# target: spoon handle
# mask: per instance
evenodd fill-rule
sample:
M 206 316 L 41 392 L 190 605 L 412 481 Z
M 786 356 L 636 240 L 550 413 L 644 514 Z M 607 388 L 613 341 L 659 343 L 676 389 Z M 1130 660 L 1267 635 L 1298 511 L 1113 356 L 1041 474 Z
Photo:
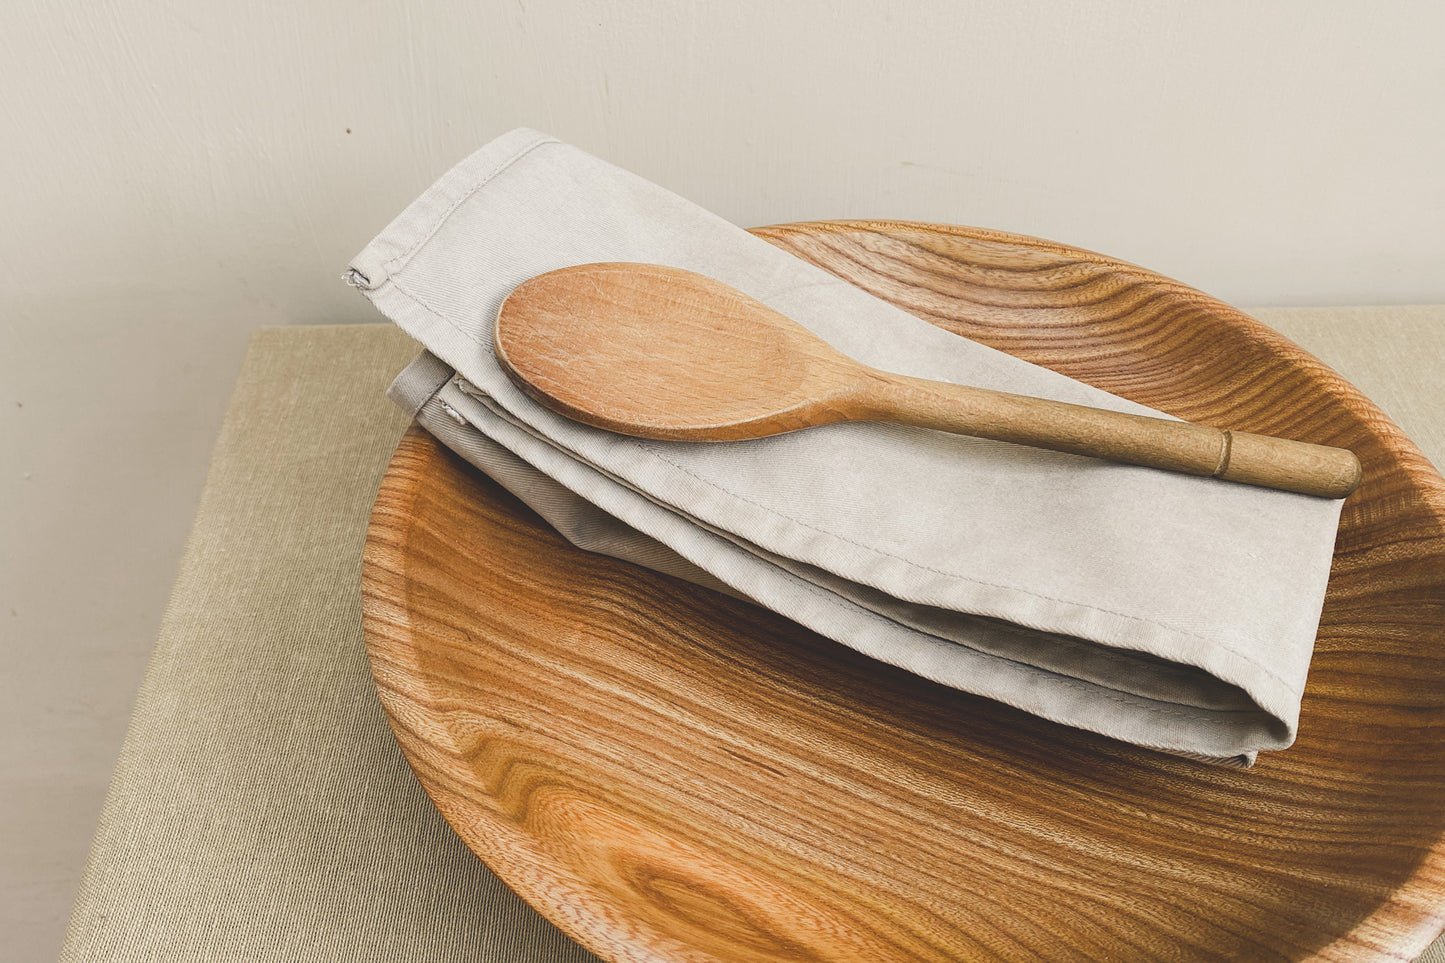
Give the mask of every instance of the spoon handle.
M 870 420 L 892 421 L 916 426 L 1238 482 L 1321 497 L 1342 498 L 1354 490 L 1361 478 L 1361 467 L 1353 451 L 1161 418 L 1143 416 L 871 370 L 861 402 Z

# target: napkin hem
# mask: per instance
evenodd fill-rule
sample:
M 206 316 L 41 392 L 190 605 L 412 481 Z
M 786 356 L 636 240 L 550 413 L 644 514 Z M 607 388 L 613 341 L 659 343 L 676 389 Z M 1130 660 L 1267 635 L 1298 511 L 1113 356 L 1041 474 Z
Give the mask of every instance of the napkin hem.
M 367 292 L 404 266 L 441 228 L 455 210 L 499 175 L 537 147 L 561 142 L 555 138 L 530 128 L 518 128 L 500 136 L 453 167 L 387 225 L 349 264 L 356 277 L 356 286 Z M 459 191 L 458 184 L 467 188 Z

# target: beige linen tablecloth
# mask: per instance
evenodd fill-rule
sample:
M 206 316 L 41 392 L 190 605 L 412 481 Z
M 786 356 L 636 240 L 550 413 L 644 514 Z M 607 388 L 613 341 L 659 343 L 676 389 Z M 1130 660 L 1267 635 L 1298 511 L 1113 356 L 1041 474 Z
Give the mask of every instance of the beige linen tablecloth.
M 62 952 L 63 961 L 497 961 L 595 960 L 520 901 L 461 844 L 430 804 L 407 769 L 377 705 L 363 650 L 359 608 L 360 556 L 373 495 L 407 419 L 383 396 L 389 381 L 416 354 L 417 346 L 389 324 L 261 329 L 253 339 L 218 442 L 196 519 L 105 806 Z M 1434 377 L 1445 348 L 1445 306 L 1412 308 L 1279 309 L 1254 313 L 1330 362 L 1387 411 L 1439 466 L 1445 459 L 1445 422 Z M 1420 959 L 1445 963 L 1445 943 L 1438 943 Z

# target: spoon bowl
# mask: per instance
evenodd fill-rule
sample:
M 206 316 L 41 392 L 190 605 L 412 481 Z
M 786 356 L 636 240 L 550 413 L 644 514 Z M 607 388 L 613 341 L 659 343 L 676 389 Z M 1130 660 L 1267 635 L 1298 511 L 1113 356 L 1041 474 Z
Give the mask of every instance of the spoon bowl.
M 848 375 L 858 366 L 797 323 L 723 283 L 692 272 L 655 265 L 606 262 L 542 274 L 519 285 L 504 302 L 496 325 L 495 352 L 511 379 L 535 400 L 576 420 L 619 433 L 660 440 L 725 441 L 754 438 L 850 418 L 845 401 L 857 392 Z

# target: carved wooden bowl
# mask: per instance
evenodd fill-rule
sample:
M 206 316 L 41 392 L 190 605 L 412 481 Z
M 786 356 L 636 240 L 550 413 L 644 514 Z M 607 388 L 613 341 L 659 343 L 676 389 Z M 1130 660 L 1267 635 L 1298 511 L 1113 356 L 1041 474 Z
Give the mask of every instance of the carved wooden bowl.
M 397 450 L 376 501 L 363 564 L 364 627 L 380 698 L 416 775 L 459 835 L 516 891 L 584 946 L 608 960 L 692 961 L 1049 959 L 1409 960 L 1445 926 L 1445 484 L 1402 433 L 1353 387 L 1295 345 L 1213 298 L 1129 264 L 1045 241 L 982 230 L 887 222 L 830 222 L 758 229 L 758 235 L 938 325 L 1189 420 L 1351 448 L 1362 458 L 1366 480 L 1346 504 L 1296 745 L 1243 772 L 1173 758 L 1047 722 L 873 661 L 766 611 L 625 563 L 574 549 L 500 488 L 413 427 Z

